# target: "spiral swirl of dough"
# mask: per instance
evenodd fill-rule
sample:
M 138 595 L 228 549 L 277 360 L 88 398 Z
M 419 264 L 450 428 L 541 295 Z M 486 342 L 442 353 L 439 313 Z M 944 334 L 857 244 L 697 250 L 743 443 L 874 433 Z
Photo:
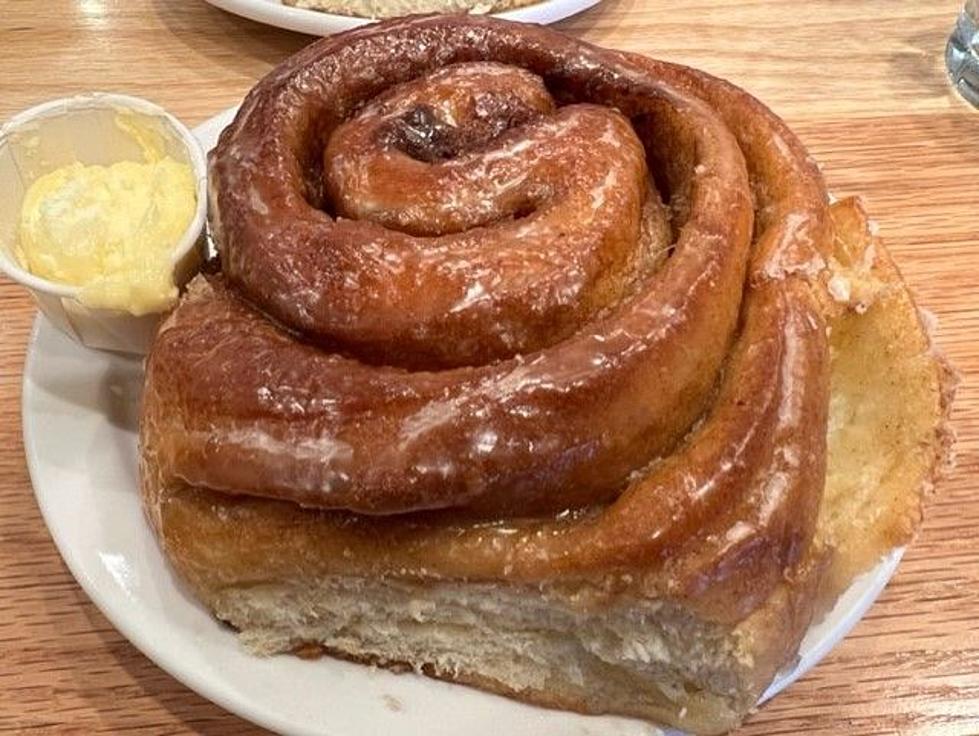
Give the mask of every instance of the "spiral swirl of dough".
M 553 32 L 484 18 L 418 18 L 384 24 L 316 42 L 257 84 L 210 156 L 211 222 L 221 258 L 221 273 L 196 282 L 160 331 L 149 360 L 142 432 L 145 457 L 159 476 L 193 488 L 289 501 L 336 514 L 330 543 L 356 550 L 360 567 L 396 564 L 474 578 L 504 576 L 536 580 L 651 559 L 696 545 L 683 559 L 713 580 L 727 564 L 758 573 L 753 586 L 763 596 L 810 539 L 825 468 L 828 354 L 822 309 L 812 284 L 831 239 L 824 188 L 816 168 L 783 123 L 741 89 L 683 67 L 598 49 Z M 473 517 L 507 522 L 473 525 Z

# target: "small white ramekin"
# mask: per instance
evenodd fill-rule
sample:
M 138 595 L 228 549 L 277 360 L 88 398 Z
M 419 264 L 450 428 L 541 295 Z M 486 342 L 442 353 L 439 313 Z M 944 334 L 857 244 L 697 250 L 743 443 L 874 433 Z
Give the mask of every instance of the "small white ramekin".
M 196 180 L 196 212 L 178 242 L 173 245 L 172 260 L 176 285 L 181 288 L 199 268 L 204 252 L 204 228 L 207 204 L 205 155 L 198 141 L 184 125 L 160 107 L 142 99 L 111 93 L 91 93 L 43 103 L 18 114 L 0 128 L 0 271 L 31 291 L 41 310 L 55 326 L 88 347 L 132 353 L 146 353 L 162 315 L 154 314 L 135 316 L 123 311 L 87 307 L 77 299 L 81 288 L 40 278 L 21 267 L 14 253 L 23 198 L 32 182 L 46 173 L 72 162 L 107 165 L 124 160 L 143 161 L 140 145 L 114 123 L 119 113 L 135 116 L 162 133 L 168 155 L 191 166 Z

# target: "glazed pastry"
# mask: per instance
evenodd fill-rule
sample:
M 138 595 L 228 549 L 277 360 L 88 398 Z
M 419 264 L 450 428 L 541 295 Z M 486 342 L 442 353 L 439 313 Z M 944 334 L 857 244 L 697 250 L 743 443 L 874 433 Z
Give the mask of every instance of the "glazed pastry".
M 920 495 L 946 454 L 947 380 L 904 285 L 856 199 L 830 205 L 818 168 L 784 124 L 743 90 L 692 69 L 597 48 L 543 28 L 469 17 L 397 20 L 319 41 L 282 64 L 253 89 L 210 157 L 211 226 L 220 252 L 220 272 L 197 278 L 158 335 L 148 362 L 141 430 L 141 480 L 147 513 L 171 562 L 207 605 L 257 652 L 318 651 L 427 673 L 553 707 L 636 716 L 701 733 L 719 733 L 739 723 L 780 669 L 792 660 L 805 629 L 857 574 L 912 537 L 920 516 Z

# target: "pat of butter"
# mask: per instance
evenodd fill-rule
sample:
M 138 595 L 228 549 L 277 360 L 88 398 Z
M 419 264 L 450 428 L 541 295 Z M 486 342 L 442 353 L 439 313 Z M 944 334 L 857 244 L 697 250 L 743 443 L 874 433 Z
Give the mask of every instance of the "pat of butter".
M 162 142 L 154 131 L 139 128 L 133 121 L 121 116 L 116 122 L 142 147 L 144 162 L 122 161 L 108 166 L 86 165 L 76 162 L 51 171 L 32 182 L 22 203 L 18 242 L 14 250 L 23 267 L 42 278 L 80 287 L 79 300 L 88 307 L 116 309 L 139 315 L 167 310 L 177 298 L 172 259 L 175 248 L 196 211 L 195 181 L 191 167 L 164 154 Z

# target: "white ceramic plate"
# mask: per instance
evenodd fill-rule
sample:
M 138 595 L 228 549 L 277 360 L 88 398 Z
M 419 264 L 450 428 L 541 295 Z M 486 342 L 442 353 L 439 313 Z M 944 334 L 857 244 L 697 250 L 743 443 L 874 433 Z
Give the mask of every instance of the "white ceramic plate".
M 269 25 L 313 35 L 329 35 L 370 23 L 371 19 L 353 17 L 288 6 L 277 0 L 205 0 L 211 4 L 226 11 Z M 601 0 L 543 0 L 528 6 L 492 14 L 496 17 L 523 22 L 549 24 L 578 13 L 597 4 Z
M 240 716 L 282 733 L 357 736 L 396 733 L 400 736 L 487 736 L 501 734 L 512 736 L 647 736 L 661 732 L 639 721 L 608 717 L 589 717 L 531 707 L 496 696 L 410 674 L 397 674 L 331 659 L 306 661 L 290 656 L 256 659 L 241 650 L 232 631 L 213 620 L 171 574 L 143 517 L 137 491 L 137 410 L 142 382 L 142 363 L 136 359 L 87 349 L 69 339 L 39 315 L 30 342 L 23 383 L 23 425 L 26 456 L 37 500 L 50 532 L 71 572 L 108 619 L 142 652 L 185 685 Z M 808 632 L 796 667 L 780 676 L 764 696 L 769 698 L 813 666 L 856 624 L 889 580 L 900 560 L 900 549 L 854 583 L 827 618 Z M 206 150 L 213 146 L 220 130 L 229 122 L 234 111 L 227 111 L 195 130 Z

